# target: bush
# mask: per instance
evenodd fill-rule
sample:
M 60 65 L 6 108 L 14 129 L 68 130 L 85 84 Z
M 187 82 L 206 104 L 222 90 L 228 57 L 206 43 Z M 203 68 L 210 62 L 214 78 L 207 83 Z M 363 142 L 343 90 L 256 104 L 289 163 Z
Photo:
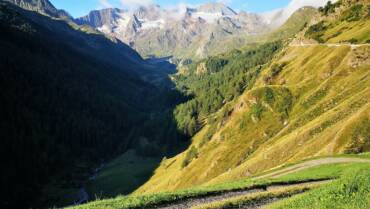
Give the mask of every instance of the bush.
M 350 42 L 348 43 L 354 44 L 358 43 L 358 40 L 354 38 L 351 39 L 347 41 Z
M 311 38 L 319 42 L 319 43 L 323 43 L 325 42 L 322 38 L 322 37 L 327 29 L 328 28 L 325 23 L 326 22 L 322 21 L 318 23 L 309 27 L 305 34 L 306 37 Z
M 273 64 L 268 75 L 264 78 L 265 83 L 270 83 L 271 80 L 275 77 L 280 74 L 280 73 L 286 65 L 286 63 L 282 63 L 280 64 L 274 63 L 276 64 Z
M 350 22 L 355 21 L 357 21 L 361 19 L 363 12 L 363 5 L 359 4 L 351 7 L 351 8 L 344 12 L 342 19 L 343 20 Z
M 184 168 L 191 163 L 191 162 L 194 158 L 198 158 L 198 149 L 194 146 L 193 145 L 187 153 L 183 162 L 182 163 L 182 168 Z
M 255 117 L 256 119 L 260 120 L 264 109 L 263 110 L 263 106 L 260 104 L 254 104 L 251 108 L 251 115 Z

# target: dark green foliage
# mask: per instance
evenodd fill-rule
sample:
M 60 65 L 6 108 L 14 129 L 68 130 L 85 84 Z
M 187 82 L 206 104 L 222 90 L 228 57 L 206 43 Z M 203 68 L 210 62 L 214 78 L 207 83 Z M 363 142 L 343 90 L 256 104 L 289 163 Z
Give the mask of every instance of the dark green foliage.
M 347 22 L 357 21 L 361 19 L 363 15 L 363 6 L 362 4 L 358 4 L 353 6 L 343 13 L 342 20 L 349 21 Z
M 348 43 L 354 44 L 358 43 L 358 40 L 354 38 L 351 39 L 347 41 L 350 42 Z
M 178 106 L 174 113 L 180 131 L 190 136 L 200 129 L 208 117 L 208 123 L 211 123 L 209 115 L 216 112 L 226 103 L 232 100 L 241 94 L 246 89 L 252 85 L 260 71 L 262 65 L 268 62 L 273 56 L 283 45 L 279 42 L 275 42 L 262 45 L 254 49 L 243 51 L 234 50 L 233 52 L 218 57 L 208 58 L 205 62 L 217 69 L 208 69 L 208 73 L 200 76 L 195 73 L 198 63 L 192 64 L 189 69 L 190 75 L 186 76 L 177 75 L 176 80 L 179 89 L 186 89 L 186 93 L 194 97 L 191 100 Z
M 130 148 L 134 148 L 140 138 L 147 137 L 147 143 L 141 143 L 138 149 L 142 154 L 151 155 L 168 152 L 182 143 L 183 136 L 178 133 L 172 114 L 172 109 L 181 97 L 173 91 L 159 88 L 143 81 L 140 75 L 150 73 L 143 61 L 133 50 L 119 42 L 115 43 L 99 35 L 89 35 L 75 30 L 63 21 L 53 20 L 48 17 L 31 12 L 0 2 L 0 97 L 2 98 L 0 112 L 0 125 L 1 137 L 0 152 L 5 158 L 2 164 L 1 187 L 3 195 L 0 208 L 35 208 L 54 205 L 54 202 L 39 202 L 49 194 L 41 192 L 45 184 L 52 182 L 63 182 L 67 185 L 72 184 L 78 187 L 81 182 L 75 179 L 74 169 L 80 164 L 89 165 L 114 157 Z M 156 144 L 161 144 L 160 150 Z
M 270 88 L 266 88 L 265 94 L 264 96 L 264 100 L 268 102 L 270 104 L 272 104 L 274 101 L 274 93 L 272 89 Z
M 198 158 L 198 149 L 194 146 L 193 145 L 187 153 L 182 163 L 182 167 L 184 168 L 188 165 L 190 164 L 193 159 Z
M 263 112 L 264 110 L 263 106 L 262 105 L 258 103 L 259 104 L 254 104 L 252 105 L 250 113 L 255 119 L 260 120 Z
M 306 37 L 311 38 L 319 42 L 320 43 L 324 43 L 324 39 L 323 41 L 322 37 L 327 29 L 326 23 L 323 21 L 322 21 L 318 23 L 309 27 L 305 34 Z
M 213 72 L 217 72 L 223 69 L 224 66 L 228 64 L 228 60 L 226 60 L 221 58 L 213 57 L 215 58 L 212 57 L 210 58 L 206 61 L 206 65 L 207 69 L 210 69 L 212 73 Z
M 276 63 L 272 65 L 269 73 L 264 78 L 265 83 L 270 83 L 274 77 L 278 76 L 282 70 L 283 70 L 287 63 L 283 63 L 279 64 Z
M 327 16 L 329 14 L 335 12 L 335 8 L 339 7 L 339 5 L 340 7 L 342 3 L 341 1 L 337 1 L 337 2 L 333 4 L 331 1 L 328 1 L 325 7 L 320 7 L 319 10 L 321 13 Z

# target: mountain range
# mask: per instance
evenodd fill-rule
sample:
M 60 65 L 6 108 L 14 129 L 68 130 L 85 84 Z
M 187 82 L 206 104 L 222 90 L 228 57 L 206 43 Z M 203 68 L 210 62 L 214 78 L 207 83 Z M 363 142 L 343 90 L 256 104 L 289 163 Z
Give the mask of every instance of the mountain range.
M 208 3 L 196 6 L 181 6 L 174 8 L 162 8 L 157 5 L 142 6 L 132 10 L 109 8 L 90 12 L 86 17 L 74 18 L 65 11 L 57 9 L 47 0 L 0 0 L 0 97 L 2 101 L 0 111 L 0 152 L 2 156 L 1 195 L 0 208 L 49 208 L 60 207 L 98 209 L 117 208 L 227 208 L 257 206 L 282 209 L 289 208 L 367 208 L 370 174 L 370 79 L 370 0 L 341 0 L 333 2 L 324 0 L 294 0 L 285 8 L 261 14 L 248 13 L 235 10 L 221 3 Z
M 137 9 L 129 10 L 114 8 L 110 8 L 91 11 L 88 15 L 74 19 L 68 13 L 63 10 L 57 10 L 49 1 L 21 0 L 7 0 L 27 9 L 58 17 L 62 17 L 80 25 L 87 25 L 108 36 L 116 38 L 132 47 L 144 57 L 166 57 L 171 56 L 179 60 L 194 59 L 200 59 L 212 55 L 220 54 L 229 50 L 248 43 L 254 38 L 275 30 L 285 23 L 295 11 L 304 6 L 313 6 L 317 7 L 325 4 L 327 0 L 312 1 L 310 0 L 293 0 L 286 8 L 264 13 L 251 13 L 242 11 L 238 12 L 221 3 L 207 3 L 194 7 L 192 7 L 182 4 L 172 8 L 162 8 L 158 5 L 141 6 Z M 218 47 L 221 45 L 225 47 Z
M 317 6 L 326 4 L 326 0 L 322 0 L 313 2 L 309 1 L 301 1 L 295 0 L 286 8 L 261 14 L 244 12 L 237 12 L 229 7 L 221 3 L 208 3 L 200 5 L 196 7 L 190 7 L 183 5 L 169 9 L 164 9 L 157 5 L 142 6 L 135 10 L 131 11 L 119 9 L 107 9 L 92 11 L 86 16 L 75 19 L 78 24 L 86 24 L 104 33 L 117 38 L 128 44 L 140 53 L 143 57 L 154 56 L 171 56 L 184 59 L 189 58 L 198 59 L 224 52 L 234 47 L 234 45 L 245 45 L 248 41 L 248 37 L 260 35 L 276 29 L 284 23 L 295 11 L 304 6 Z M 222 51 L 217 45 L 223 45 L 226 47 Z M 236 42 L 233 46 L 229 43 L 233 41 Z

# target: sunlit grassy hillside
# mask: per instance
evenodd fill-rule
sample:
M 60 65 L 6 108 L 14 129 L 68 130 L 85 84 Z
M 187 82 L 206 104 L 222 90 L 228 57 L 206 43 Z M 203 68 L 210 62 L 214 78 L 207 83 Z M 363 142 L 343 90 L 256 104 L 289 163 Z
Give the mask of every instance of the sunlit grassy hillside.
M 359 46 L 351 46 L 340 44 L 338 46 L 326 45 L 298 46 L 287 46 L 260 74 L 253 88 L 244 92 L 239 98 L 228 103 L 217 113 L 213 117 L 219 118 L 213 123 L 208 123 L 193 139 L 193 143 L 187 151 L 173 158 L 165 160 L 149 181 L 136 192 L 138 194 L 185 188 L 196 185 L 217 183 L 241 178 L 265 171 L 285 163 L 315 156 L 320 156 L 341 153 L 356 153 L 370 150 L 370 62 L 369 57 L 370 47 L 365 45 Z M 339 34 L 338 43 L 352 36 L 354 28 L 360 25 L 367 26 L 362 28 L 355 33 L 359 43 L 364 43 L 369 36 L 368 25 L 368 5 L 367 1 L 358 1 L 362 8 L 360 18 L 350 21 L 344 18 L 356 3 L 345 1 L 336 16 L 322 15 L 320 19 L 333 23 L 331 27 L 322 37 L 326 37 L 330 33 Z M 210 137 L 206 136 L 210 127 L 217 127 L 217 131 Z M 336 43 L 334 38 L 329 38 L 327 42 Z M 184 166 L 184 160 L 191 161 Z

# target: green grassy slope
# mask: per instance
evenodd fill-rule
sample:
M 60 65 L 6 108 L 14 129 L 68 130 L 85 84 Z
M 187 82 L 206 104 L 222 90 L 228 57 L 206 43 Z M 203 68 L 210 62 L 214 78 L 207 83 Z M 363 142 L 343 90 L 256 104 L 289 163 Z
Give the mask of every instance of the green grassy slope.
M 130 150 L 114 160 L 103 167 L 102 171 L 97 174 L 96 179 L 90 181 L 86 188 L 88 193 L 93 197 L 105 198 L 110 197 L 114 197 L 120 194 L 127 194 L 131 192 L 135 189 L 139 187 L 144 182 L 152 175 L 152 171 L 160 164 L 161 158 L 157 157 L 147 157 L 139 156 L 134 150 Z
M 79 206 L 71 207 L 76 209 L 93 208 L 100 209 L 102 208 L 109 209 L 122 208 L 120 209 L 131 208 L 151 208 L 155 205 L 167 203 L 192 197 L 208 195 L 225 191 L 253 188 L 258 188 L 270 185 L 285 183 L 285 184 L 325 179 L 338 179 L 347 178 L 347 173 L 356 173 L 356 171 L 361 170 L 363 175 L 364 171 L 368 174 L 370 170 L 369 163 L 348 163 L 344 164 L 334 164 L 324 165 L 300 171 L 296 173 L 283 176 L 277 179 L 265 179 L 255 180 L 247 178 L 237 181 L 223 182 L 225 183 L 206 186 L 196 187 L 178 191 L 170 192 L 166 192 L 144 195 L 139 195 L 119 196 L 112 199 L 100 200 Z M 369 159 L 368 156 L 347 155 L 343 155 L 339 157 L 348 157 Z M 295 188 L 293 190 L 282 190 L 279 194 L 286 197 L 290 191 L 291 193 Z M 257 194 L 256 198 L 260 198 L 262 194 Z
M 314 19 L 306 30 L 299 34 L 300 37 L 313 39 L 318 42 L 325 43 L 341 43 L 341 42 L 357 44 L 362 43 L 370 43 L 370 31 L 369 0 L 350 1 L 352 0 L 341 0 L 331 6 L 327 6 L 329 12 L 321 12 L 322 16 L 319 16 Z
M 339 180 L 332 183 L 326 186 L 306 193 L 271 205 L 266 208 L 271 209 L 286 209 L 305 208 L 309 209 L 340 208 L 365 209 L 370 205 L 370 196 L 369 198 L 370 187 L 368 183 L 370 180 L 370 171 L 367 169 L 355 169 L 346 173 L 346 175 Z
M 367 151 L 370 149 L 370 122 L 369 113 L 370 109 L 369 46 L 350 47 L 346 45 L 338 46 L 313 45 L 304 47 L 298 46 L 286 47 L 267 67 L 263 69 L 252 89 L 248 89 L 237 99 L 233 100 L 211 117 L 218 118 L 209 123 L 194 137 L 192 146 L 197 148 L 197 154 L 185 168 L 182 163 L 187 157 L 187 151 L 166 161 L 171 166 L 160 166 L 150 180 L 138 190 L 137 194 L 185 188 L 197 185 L 218 183 L 237 179 L 256 174 L 288 162 L 304 159 L 308 157 Z M 349 36 L 353 32 L 348 28 L 341 31 L 342 36 Z M 367 16 L 362 16 L 360 20 L 353 21 L 349 24 L 355 24 L 367 20 Z M 217 127 L 217 132 L 212 131 L 210 138 L 208 128 Z M 345 11 L 352 5 L 348 5 L 342 9 Z M 319 17 L 324 19 L 333 17 Z M 365 30 L 363 35 L 369 33 Z

